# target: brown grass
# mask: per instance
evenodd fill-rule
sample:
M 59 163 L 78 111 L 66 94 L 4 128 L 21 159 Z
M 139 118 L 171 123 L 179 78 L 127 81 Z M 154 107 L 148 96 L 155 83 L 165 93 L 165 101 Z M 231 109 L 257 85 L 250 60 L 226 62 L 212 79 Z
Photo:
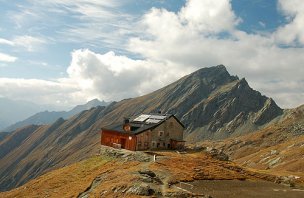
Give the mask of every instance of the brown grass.
M 85 190 L 90 184 L 97 174 L 101 173 L 102 171 L 101 167 L 105 166 L 107 162 L 107 159 L 103 159 L 99 157 L 94 157 L 87 160 L 76 163 L 70 166 L 55 170 L 27 183 L 27 184 L 11 191 L 1 194 L 1 197 L 57 197 L 77 197 L 78 193 Z
M 157 162 L 144 162 L 132 161 L 126 162 L 121 159 L 114 159 L 97 156 L 63 168 L 55 170 L 39 177 L 18 188 L 8 192 L 1 193 L 0 196 L 5 198 L 8 197 L 76 197 L 90 187 L 94 179 L 99 178 L 100 182 L 89 191 L 89 195 L 93 197 L 98 197 L 102 196 L 107 197 L 121 196 L 128 197 L 137 197 L 134 195 L 126 195 L 126 191 L 132 186 L 141 183 L 140 176 L 138 171 L 147 168 L 155 172 L 164 184 L 162 190 L 170 191 L 169 185 L 181 181 L 189 181 L 205 179 L 210 180 L 230 180 L 235 179 L 242 180 L 246 179 L 257 180 L 263 179 L 272 181 L 275 177 L 270 175 L 244 169 L 238 166 L 234 162 L 219 161 L 212 158 L 204 152 L 189 154 L 178 154 L 174 152 L 161 152 L 161 156 L 159 156 Z

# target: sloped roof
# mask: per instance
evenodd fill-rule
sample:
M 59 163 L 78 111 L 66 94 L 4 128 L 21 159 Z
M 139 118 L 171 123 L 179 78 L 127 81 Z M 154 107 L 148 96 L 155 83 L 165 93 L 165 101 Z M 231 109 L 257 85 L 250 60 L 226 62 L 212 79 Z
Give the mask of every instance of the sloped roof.
M 184 128 L 185 128 L 183 124 L 172 114 L 142 114 L 138 116 L 137 116 L 132 119 L 131 119 L 129 123 L 131 127 L 131 131 L 129 132 L 124 131 L 123 128 L 123 123 L 121 124 L 109 126 L 106 128 L 102 128 L 105 130 L 111 130 L 123 133 L 130 133 L 136 135 L 141 133 L 147 130 L 153 129 L 155 128 L 167 120 L 172 117 L 176 119 L 179 124 Z

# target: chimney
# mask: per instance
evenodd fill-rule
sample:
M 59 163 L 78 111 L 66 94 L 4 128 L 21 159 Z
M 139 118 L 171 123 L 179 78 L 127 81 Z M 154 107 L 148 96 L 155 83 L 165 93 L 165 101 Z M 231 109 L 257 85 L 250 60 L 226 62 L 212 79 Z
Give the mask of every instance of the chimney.
M 130 119 L 128 118 L 124 118 L 124 124 L 128 124 L 130 121 Z
M 131 130 L 130 122 L 129 118 L 124 118 L 123 130 L 127 132 L 130 132 Z

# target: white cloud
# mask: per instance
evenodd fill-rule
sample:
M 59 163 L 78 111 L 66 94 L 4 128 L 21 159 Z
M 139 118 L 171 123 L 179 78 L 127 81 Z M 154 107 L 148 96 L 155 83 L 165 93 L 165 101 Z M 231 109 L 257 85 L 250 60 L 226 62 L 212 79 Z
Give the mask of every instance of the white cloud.
M 82 90 L 92 97 L 93 95 L 96 97 L 107 100 L 119 100 L 125 98 L 132 97 L 144 94 L 159 88 L 176 77 L 175 71 L 176 73 L 177 68 L 174 69 L 164 63 L 158 62 L 152 62 L 148 60 L 134 60 L 124 56 L 115 55 L 115 52 L 109 52 L 105 54 L 97 54 L 87 49 L 82 50 L 77 50 L 72 53 L 72 61 L 67 71 L 72 81 L 77 83 Z M 158 75 L 166 73 L 168 75 Z
M 13 42 L 15 46 L 20 46 L 26 49 L 27 51 L 31 52 L 36 51 L 42 48 L 40 47 L 48 42 L 45 39 L 31 36 L 27 35 L 22 35 L 24 36 L 18 36 L 13 39 Z
M 158 71 L 164 64 L 140 60 L 134 60 L 130 59 L 125 56 L 118 56 L 111 52 L 104 54 L 98 54 L 86 49 L 81 50 L 77 50 L 72 53 L 72 60 L 67 72 L 69 76 L 65 78 L 50 80 L 30 79 L 8 78 L 0 78 L 0 88 L 1 92 L 0 96 L 5 97 L 32 101 L 34 98 L 36 102 L 44 104 L 53 104 L 55 100 L 58 105 L 75 105 L 80 104 L 90 99 L 95 98 L 110 100 L 137 96 L 154 90 L 164 84 L 168 83 L 165 76 L 158 77 L 158 72 L 164 72 L 165 69 Z M 154 67 L 157 63 L 158 67 Z
M 5 54 L 0 52 L 0 62 L 15 62 L 17 59 L 18 58 L 7 54 Z
M 0 44 L 2 44 L 11 45 L 11 46 L 15 44 L 13 42 L 3 38 L 0 38 Z
M 71 106 L 83 103 L 90 99 L 97 98 L 108 101 L 115 100 L 120 100 L 126 98 L 139 96 L 153 91 L 167 84 L 180 77 L 189 73 L 189 69 L 183 69 L 183 67 L 175 64 L 145 60 L 136 60 L 123 56 L 117 55 L 113 52 L 102 54 L 95 53 L 87 49 L 72 51 L 72 59 L 70 65 L 67 70 L 68 77 L 59 79 L 50 80 L 7 78 L 0 78 L 0 88 L 1 92 L 0 96 L 17 99 L 27 100 L 31 101 L 34 99 L 36 103 L 49 104 L 54 104 L 54 100 L 59 105 L 67 105 Z
M 120 48 L 120 50 L 126 39 L 125 34 L 132 30 L 131 21 L 134 21 L 134 16 L 121 11 L 121 7 L 128 1 L 110 0 L 105 1 L 91 0 L 48 0 L 44 1 L 36 0 L 30 0 L 31 6 L 30 8 L 20 10 L 20 13 L 14 13 L 14 20 L 21 26 L 30 26 L 29 22 L 33 21 L 40 24 L 44 27 L 51 27 L 57 30 L 53 34 L 53 38 L 58 42 L 64 42 L 81 43 L 100 46 L 101 44 L 106 47 L 110 47 L 111 49 Z M 24 15 L 30 17 L 24 22 Z M 44 23 L 48 20 L 48 24 Z M 66 21 L 73 21 L 70 23 Z
M 18 100 L 25 100 L 34 102 L 40 104 L 54 104 L 54 101 L 61 101 L 62 106 L 67 105 L 65 106 L 70 106 L 70 103 L 74 104 L 78 104 L 82 100 L 77 100 L 77 97 L 72 97 L 75 95 L 80 94 L 80 89 L 68 80 L 66 79 L 59 79 L 52 81 L 48 80 L 32 79 L 10 78 L 0 78 L 0 97 L 4 97 L 11 98 Z
M 291 81 L 302 82 L 304 71 L 303 65 L 304 59 L 303 54 L 304 48 L 280 48 L 272 35 L 249 34 L 237 30 L 235 26 L 238 20 L 235 16 L 228 1 L 216 1 L 213 6 L 220 5 L 216 8 L 213 8 L 214 17 L 210 17 L 208 12 L 204 9 L 195 9 L 202 7 L 203 1 L 188 0 L 186 5 L 178 14 L 161 9 L 153 9 L 143 17 L 141 24 L 141 28 L 145 30 L 140 36 L 130 39 L 129 44 L 129 50 L 153 61 L 161 61 L 188 66 L 192 66 L 192 71 L 201 67 L 222 64 L 226 65 L 231 73 L 246 78 L 254 88 L 261 91 L 270 97 L 275 97 L 282 107 L 290 107 L 299 105 L 304 102 L 302 98 L 298 97 L 291 100 L 287 97 L 281 97 L 287 94 L 289 88 L 283 89 L 279 92 L 273 93 L 273 86 L 281 87 L 281 84 L 275 83 L 268 87 L 269 79 L 276 80 L 282 80 L 282 82 L 287 84 Z M 221 18 L 225 19 L 227 16 L 228 20 L 227 25 L 222 28 L 218 25 Z M 186 23 L 183 17 L 185 10 L 191 10 Z M 220 37 L 218 34 L 219 31 L 231 33 L 226 37 Z M 301 89 L 295 89 L 293 95 L 303 93 Z M 216 12 L 220 10 L 226 10 L 226 12 Z
M 95 53 L 87 49 L 72 51 L 72 59 L 67 71 L 68 77 L 51 81 L 32 79 L 16 79 L 0 78 L 0 89 L 3 96 L 17 99 L 30 100 L 36 100 L 46 104 L 54 103 L 54 101 L 62 105 L 74 105 L 82 103 L 90 99 L 95 98 L 110 100 L 119 100 L 124 98 L 133 97 L 151 92 L 189 73 L 198 68 L 185 66 L 174 62 L 162 62 L 151 60 L 136 60 L 123 56 L 117 55 L 113 52 L 102 54 Z M 251 59 L 250 58 L 243 68 L 237 67 L 228 67 L 232 74 L 235 74 L 234 70 L 238 73 L 247 73 L 249 77 L 249 83 L 255 88 L 273 98 L 281 105 L 285 107 L 289 107 L 297 105 L 302 100 L 301 93 L 303 93 L 304 82 L 299 76 L 295 76 L 294 72 L 290 71 L 288 67 L 281 71 L 274 71 L 275 65 L 271 65 L 263 70 L 260 65 L 265 59 L 263 58 L 255 60 L 256 64 L 251 63 L 256 56 Z M 271 50 L 262 52 L 269 55 L 269 62 L 283 54 Z M 228 49 L 235 43 L 226 42 L 227 48 L 225 50 L 228 56 L 235 57 L 237 52 L 227 53 Z M 269 81 L 264 79 L 275 79 L 280 76 L 284 71 L 286 79 Z M 301 74 L 304 70 L 300 67 L 296 70 Z M 206 54 L 203 58 L 211 62 L 207 57 L 211 54 Z M 231 64 L 237 64 L 237 60 L 232 60 Z M 284 62 L 279 67 L 283 68 Z M 247 55 L 244 59 L 251 57 Z M 297 59 L 293 64 L 297 64 Z M 249 52 L 245 51 L 244 55 Z M 289 59 L 285 61 L 291 62 Z M 283 51 L 281 53 L 287 53 Z M 277 62 L 272 63 L 277 64 Z
M 241 20 L 236 16 L 231 7 L 230 0 L 210 1 L 188 0 L 184 7 L 176 13 L 163 9 L 154 8 L 140 18 L 139 25 L 132 27 L 134 18 L 124 15 L 117 18 L 112 9 L 119 7 L 121 1 L 57 0 L 44 2 L 33 0 L 34 4 L 40 5 L 44 4 L 49 13 L 54 12 L 64 12 L 63 17 L 67 13 L 81 21 L 77 24 L 60 29 L 59 33 L 71 41 L 91 41 L 98 45 L 100 40 L 112 46 L 118 45 L 121 49 L 125 40 L 128 44 L 127 51 L 138 55 L 143 59 L 137 60 L 110 52 L 103 54 L 96 53 L 87 49 L 76 50 L 72 52 L 72 59 L 67 71 L 68 77 L 51 81 L 30 79 L 0 79 L 0 90 L 7 89 L 0 94 L 21 99 L 23 95 L 30 100 L 35 96 L 38 100 L 48 104 L 56 101 L 63 103 L 77 104 L 96 97 L 107 100 L 118 100 L 147 93 L 163 86 L 201 67 L 223 64 L 227 66 L 231 74 L 246 78 L 252 87 L 273 98 L 283 107 L 294 107 L 303 103 L 304 48 L 279 48 L 280 43 L 291 44 L 302 41 L 303 32 L 299 25 L 303 22 L 302 17 L 301 6 L 295 6 L 287 1 L 280 1 L 281 10 L 292 19 L 290 23 L 281 27 L 273 34 L 250 34 L 237 30 L 237 25 Z M 25 47 L 36 42 L 38 46 L 45 43 L 28 37 L 12 41 L 17 45 Z M 122 24 L 116 23 L 124 17 L 127 18 Z M 27 50 L 36 49 L 34 45 Z M 127 39 L 128 34 L 134 36 Z
M 24 35 L 20 36 L 15 36 L 12 40 L 8 40 L 3 38 L 0 38 L 0 44 L 4 44 L 15 47 L 21 47 L 26 49 L 27 51 L 32 52 L 41 49 L 41 46 L 47 43 L 47 40 L 43 38 L 35 37 L 28 35 Z
M 272 81 L 258 82 L 259 84 L 256 85 L 260 91 L 264 92 L 268 92 L 268 95 L 272 97 L 277 103 L 284 107 L 295 107 L 295 106 L 303 104 L 304 92 L 304 80 L 293 80 L 291 79 L 287 81 L 285 80 Z
M 223 31 L 228 31 L 234 29 L 235 25 L 237 25 L 240 21 L 240 19 L 237 19 L 232 9 L 230 2 L 232 0 L 203 0 L 205 1 L 199 0 L 190 0 L 192 1 L 187 1 L 186 5 L 183 7 L 178 15 L 181 19 L 182 22 L 187 24 L 192 30 L 206 33 L 210 32 L 217 33 Z
M 299 44 L 304 45 L 304 27 L 303 29 L 304 23 L 304 5 L 302 0 L 279 0 L 278 3 L 279 3 L 279 7 L 283 14 L 285 14 L 287 18 L 291 22 L 287 24 L 282 27 L 281 27 L 276 31 L 275 36 L 276 39 L 283 44 L 295 45 Z

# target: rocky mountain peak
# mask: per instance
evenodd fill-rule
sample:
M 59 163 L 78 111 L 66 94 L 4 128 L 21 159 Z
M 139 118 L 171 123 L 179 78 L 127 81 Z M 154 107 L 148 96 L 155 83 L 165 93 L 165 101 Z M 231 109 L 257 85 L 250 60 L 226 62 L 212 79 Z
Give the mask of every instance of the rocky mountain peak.
M 104 101 L 100 101 L 96 98 L 92 100 L 91 100 L 86 103 L 87 106 L 93 106 L 91 107 L 100 106 L 106 106 L 102 104 L 106 102 Z
M 183 115 L 182 120 L 188 127 L 189 136 L 188 137 L 189 140 L 206 139 L 221 139 L 232 135 L 236 135 L 253 131 L 270 121 L 282 113 L 282 109 L 271 99 L 264 96 L 259 92 L 252 89 L 249 85 L 245 78 L 239 79 L 235 76 L 231 76 L 223 65 L 201 69 L 188 76 L 194 76 L 199 77 L 203 83 L 199 83 L 201 88 L 208 87 L 207 97 L 201 97 L 197 100 L 196 105 L 188 112 Z
M 241 78 L 243 79 L 239 80 L 238 85 L 245 87 L 249 87 L 249 85 L 245 78 Z
M 200 82 L 205 85 L 209 85 L 213 87 L 216 87 L 225 83 L 228 83 L 239 79 L 235 76 L 231 76 L 224 65 L 217 65 L 219 66 L 207 67 L 203 68 L 196 71 L 189 75 L 188 77 L 194 79 L 200 79 Z

